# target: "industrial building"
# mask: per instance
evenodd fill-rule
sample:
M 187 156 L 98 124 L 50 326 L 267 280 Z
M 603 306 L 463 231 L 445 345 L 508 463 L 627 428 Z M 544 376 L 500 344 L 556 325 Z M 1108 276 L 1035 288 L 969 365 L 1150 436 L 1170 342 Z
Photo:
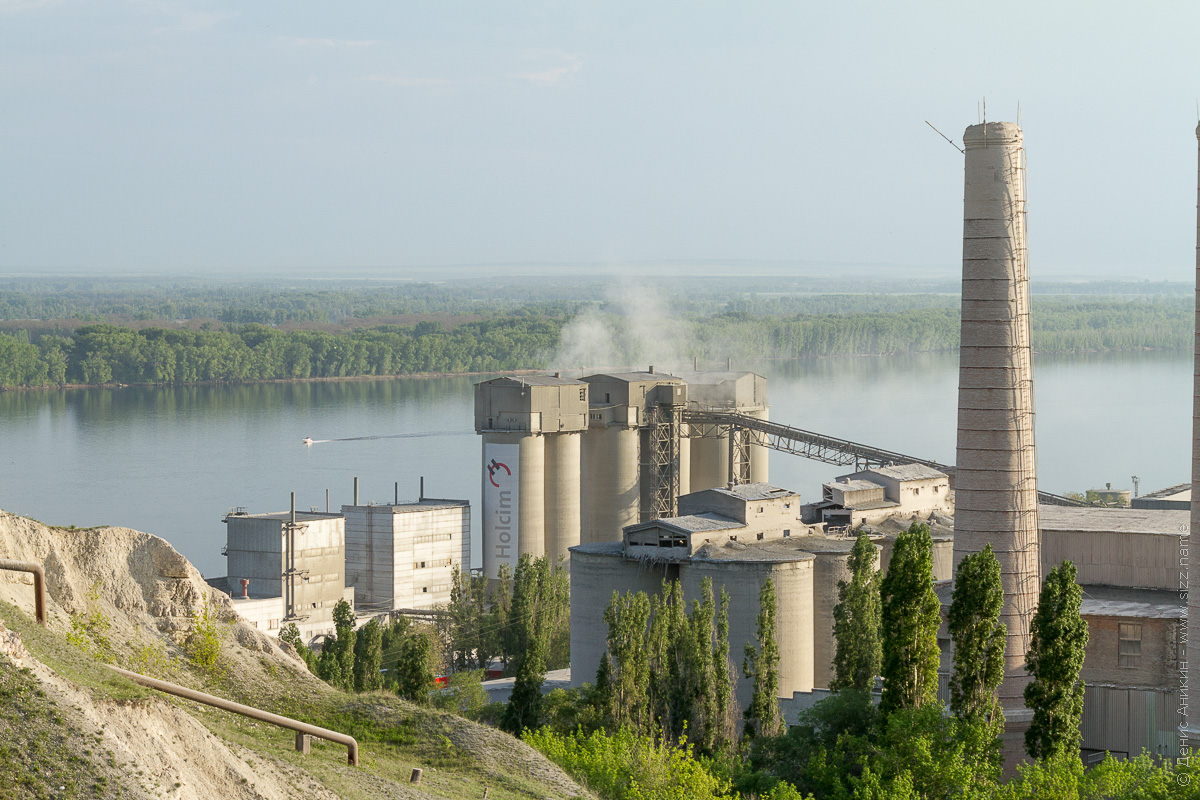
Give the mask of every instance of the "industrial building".
M 340 514 L 296 511 L 292 511 L 249 515 L 244 509 L 235 509 L 224 517 L 227 531 L 228 578 L 213 580 L 213 586 L 229 592 L 237 612 L 249 622 L 265 632 L 276 636 L 283 624 L 295 623 L 306 641 L 319 635 L 333 632 L 333 608 L 342 599 L 353 602 L 353 592 L 345 587 L 345 522 Z
M 824 522 L 829 528 L 854 528 L 866 524 L 876 524 L 892 518 L 928 517 L 932 513 L 953 514 L 954 508 L 948 474 L 923 464 L 903 464 L 874 468 L 838 477 L 832 482 L 822 485 L 822 501 L 804 506 L 804 519 L 809 522 Z
M 736 657 L 755 636 L 761 586 L 770 578 L 776 586 L 780 655 L 779 678 L 781 692 L 811 691 L 814 681 L 814 578 L 820 558 L 845 559 L 852 541 L 817 555 L 801 546 L 817 532 L 799 521 L 799 496 L 769 484 L 755 483 L 724 490 L 708 490 L 680 497 L 680 516 L 656 519 L 625 527 L 621 541 L 582 544 L 572 549 L 571 613 L 572 686 L 593 681 L 606 646 L 607 629 L 603 617 L 614 591 L 658 593 L 664 580 L 680 581 L 686 602 L 700 599 L 702 581 L 711 579 L 715 594 L 724 589 L 729 595 L 729 651 Z M 737 686 L 737 698 L 743 708 L 748 705 L 752 688 L 744 680 Z M 823 564 L 822 574 L 837 571 Z
M 483 489 L 482 531 L 485 575 L 495 578 L 502 562 L 512 567 L 522 553 L 567 559 L 574 544 L 616 540 L 623 526 L 675 514 L 677 498 L 694 490 L 767 479 L 767 449 L 749 431 L 732 425 L 722 414 L 746 420 L 767 420 L 766 379 L 751 372 L 690 372 L 684 377 L 659 373 L 652 366 L 646 371 L 599 373 L 574 380 L 561 377 L 504 377 L 478 383 L 475 390 L 475 429 L 483 437 L 481 477 Z
M 1144 509 L 1161 509 L 1190 510 L 1192 487 L 1191 483 L 1184 483 L 1147 493 L 1130 499 L 1129 505 L 1133 508 Z
M 468 501 L 422 498 L 414 502 L 389 504 L 343 505 L 340 510 L 345 522 L 345 583 L 353 589 L 354 603 L 359 612 L 381 612 L 401 609 L 426 610 L 449 603 L 454 570 L 458 568 L 464 575 L 470 571 L 470 507 Z

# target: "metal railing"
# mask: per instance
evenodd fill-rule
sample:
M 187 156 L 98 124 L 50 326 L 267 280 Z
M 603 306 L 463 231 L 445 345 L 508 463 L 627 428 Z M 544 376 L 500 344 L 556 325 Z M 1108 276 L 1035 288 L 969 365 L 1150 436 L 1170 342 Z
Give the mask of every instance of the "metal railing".
M 27 572 L 33 575 L 35 598 L 35 613 L 38 623 L 45 627 L 47 623 L 46 618 L 46 599 L 45 576 L 43 567 L 36 562 L 5 559 L 0 559 L 0 570 Z
M 359 766 L 359 753 L 357 740 L 348 735 L 278 715 L 164 681 L 152 678 L 109 665 L 110 669 L 135 682 L 162 692 L 218 708 L 295 731 L 301 734 L 318 737 L 347 747 L 347 763 L 352 766 Z

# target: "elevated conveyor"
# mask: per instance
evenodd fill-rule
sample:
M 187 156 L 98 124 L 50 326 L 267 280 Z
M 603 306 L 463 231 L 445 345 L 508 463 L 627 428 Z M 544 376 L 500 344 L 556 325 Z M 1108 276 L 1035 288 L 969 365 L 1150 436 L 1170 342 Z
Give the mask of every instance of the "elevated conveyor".
M 752 438 L 752 444 L 830 464 L 853 467 L 857 470 L 892 464 L 911 463 L 921 464 L 947 473 L 953 486 L 956 471 L 954 466 L 825 435 L 733 412 L 687 409 L 682 412 L 682 421 L 687 426 L 715 426 L 727 429 L 721 435 L 730 435 L 731 443 L 739 438 Z M 1088 504 L 1039 490 L 1038 497 L 1040 503 L 1067 506 L 1083 506 Z M 736 482 L 742 482 L 746 472 L 741 465 L 735 452 L 731 452 L 731 474 Z

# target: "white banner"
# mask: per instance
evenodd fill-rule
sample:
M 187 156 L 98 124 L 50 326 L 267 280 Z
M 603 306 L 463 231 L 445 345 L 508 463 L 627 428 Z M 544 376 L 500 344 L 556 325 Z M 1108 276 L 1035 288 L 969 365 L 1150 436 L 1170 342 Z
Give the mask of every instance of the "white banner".
M 483 446 L 482 495 L 483 504 L 482 539 L 485 575 L 489 578 L 497 578 L 500 564 L 508 564 L 514 572 L 518 561 L 519 457 L 519 445 L 484 442 Z

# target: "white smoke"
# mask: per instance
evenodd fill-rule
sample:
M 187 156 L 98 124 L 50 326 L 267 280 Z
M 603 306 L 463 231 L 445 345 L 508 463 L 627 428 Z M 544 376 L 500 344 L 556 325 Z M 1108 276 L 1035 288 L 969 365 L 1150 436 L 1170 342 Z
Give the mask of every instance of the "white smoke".
M 607 301 L 600 306 L 587 308 L 563 328 L 558 349 L 550 359 L 552 369 L 577 370 L 604 368 L 633 368 L 643 370 L 652 365 L 665 371 L 686 365 L 690 368 L 692 356 L 687 334 L 689 324 L 674 314 L 668 301 L 655 288 L 622 284 L 611 289 Z

